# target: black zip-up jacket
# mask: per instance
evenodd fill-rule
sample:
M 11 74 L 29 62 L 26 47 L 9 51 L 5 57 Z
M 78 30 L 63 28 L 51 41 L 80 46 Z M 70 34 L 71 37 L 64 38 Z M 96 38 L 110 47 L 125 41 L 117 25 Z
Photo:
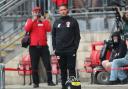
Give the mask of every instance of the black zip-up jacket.
M 53 25 L 52 34 L 52 39 L 53 49 L 57 52 L 76 52 L 78 48 L 80 40 L 80 33 L 79 26 L 77 20 L 76 21 L 73 17 L 67 16 L 63 17 L 62 17 L 55 21 Z
M 127 51 L 127 47 L 125 42 L 122 40 L 120 40 L 118 45 L 113 47 L 112 50 L 111 57 L 110 55 L 110 60 L 109 61 L 111 62 L 115 59 L 121 58 L 125 57 Z

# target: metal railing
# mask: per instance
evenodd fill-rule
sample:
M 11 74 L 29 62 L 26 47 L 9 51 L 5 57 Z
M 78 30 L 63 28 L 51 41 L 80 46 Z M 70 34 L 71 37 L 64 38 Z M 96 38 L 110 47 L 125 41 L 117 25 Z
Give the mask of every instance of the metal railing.
M 10 11 L 14 10 L 15 8 L 16 10 L 18 6 L 22 4 L 26 1 L 28 0 L 9 0 L 7 3 L 0 7 L 0 16 L 2 16 L 6 14 Z
M 23 35 L 24 34 L 21 34 L 23 31 L 24 22 L 23 24 L 24 21 L 23 20 L 19 21 L 18 20 L 18 19 L 15 20 L 18 21 L 14 23 L 20 23 L 22 24 L 17 24 L 19 25 L 15 28 L 14 29 L 15 26 L 14 25 L 11 27 L 5 32 L 0 34 L 0 57 L 3 57 L 2 53 L 8 53 L 9 50 L 10 52 L 14 50 L 15 50 L 15 48 L 17 44 L 16 42 L 20 40 Z
M 0 37 L 4 36 L 10 32 L 12 31 L 13 27 L 10 27 L 8 30 L 3 33 L 0 34 Z M 0 40 L 1 40 L 1 39 L 0 38 Z
M 5 34 L 2 35 L 0 41 L 2 43 L 6 43 L 12 40 L 9 39 L 13 39 L 16 35 L 17 36 L 18 33 L 22 32 L 21 28 L 22 30 L 22 27 L 19 27 L 14 30 L 10 29 L 11 31 L 12 32 L 9 31 Z
M 113 11 L 113 6 L 114 8 L 115 4 L 112 4 L 112 0 L 95 0 L 95 2 L 92 0 L 81 0 L 81 2 L 84 2 L 79 5 L 81 7 L 75 7 L 75 6 L 74 2 L 77 0 L 67 0 L 69 1 L 68 4 L 68 8 L 69 8 L 71 12 L 81 12 L 79 13 L 90 11 Z M 54 2 L 53 2 L 50 0 L 48 0 L 48 10 L 49 14 L 54 13 L 56 14 L 57 12 L 57 7 Z M 117 3 L 122 6 L 119 7 L 124 8 L 125 7 L 126 8 L 128 4 L 127 2 L 127 4 L 123 2 L 123 0 L 122 1 L 120 0 L 121 1 Z M 102 4 L 99 4 L 100 3 Z
M 6 2 L 6 0 L 1 0 L 0 2 L 0 6 L 4 5 Z
M 113 27 L 116 17 L 116 11 L 114 10 L 115 6 L 113 4 L 113 6 L 108 3 L 108 0 L 101 0 L 103 1 L 101 6 L 98 6 L 92 7 L 92 5 L 90 7 L 88 6 L 87 8 L 86 6 L 81 8 L 73 8 L 74 6 L 73 7 L 73 2 L 69 2 L 68 5 L 70 5 L 69 8 L 69 15 L 75 17 L 78 21 L 80 23 L 80 28 L 81 27 L 84 27 L 82 31 L 111 31 L 111 30 Z M 52 2 L 49 1 L 51 0 L 48 0 L 48 8 L 49 6 L 48 12 L 51 17 L 53 21 L 53 23 L 55 19 L 59 17 L 59 14 L 56 12 L 58 12 L 54 3 Z M 92 0 L 86 0 L 86 1 L 90 1 L 91 3 L 92 4 Z M 94 25 L 97 24 L 98 24 L 98 26 Z M 116 24 L 115 27 L 114 29 L 116 29 Z M 90 2 L 86 3 L 88 4 Z M 81 25 L 85 25 L 83 26 L 81 26 Z M 97 29 L 94 28 L 97 27 Z M 127 7 L 126 5 L 125 8 Z M 123 8 L 125 7 L 120 7 Z
M 117 27 L 116 29 L 116 24 L 114 24 L 116 21 L 116 14 L 115 16 L 116 12 L 114 11 L 101 11 L 99 12 L 86 12 L 78 13 L 80 12 L 76 13 L 78 12 L 74 13 L 69 13 L 69 15 L 77 19 L 79 23 L 80 31 L 83 32 L 89 32 L 87 31 L 92 32 L 109 32 L 113 29 L 115 29 L 116 31 Z M 52 17 L 54 23 L 54 20 L 60 17 L 59 14 L 52 14 Z
M 12 59 L 10 58 L 14 58 L 12 57 L 17 56 L 15 54 L 11 55 L 12 56 L 8 58 L 8 55 L 10 55 L 12 51 L 13 54 L 15 50 L 16 52 L 15 48 L 16 49 L 18 45 L 17 46 L 17 41 L 19 45 L 19 41 L 23 36 L 25 34 L 20 34 L 23 33 L 23 26 L 22 26 L 18 28 L 13 32 L 14 33 L 9 34 L 9 36 L 3 40 L 0 40 L 0 57 L 1 61 L 5 63 L 6 62 L 10 60 Z

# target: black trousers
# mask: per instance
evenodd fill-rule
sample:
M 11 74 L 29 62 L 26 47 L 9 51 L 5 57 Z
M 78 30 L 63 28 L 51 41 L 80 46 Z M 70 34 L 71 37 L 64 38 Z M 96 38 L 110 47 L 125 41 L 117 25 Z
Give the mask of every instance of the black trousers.
M 60 68 L 61 70 L 61 74 L 62 86 L 65 86 L 65 84 L 67 80 L 67 76 L 72 76 L 76 76 L 76 69 L 75 71 L 76 63 L 76 53 L 70 52 L 68 53 L 56 53 L 57 56 L 60 56 L 59 63 Z M 69 75 L 68 74 L 69 72 Z
M 45 70 L 46 68 L 47 78 L 48 80 L 47 81 L 48 83 L 52 81 L 51 67 L 50 60 L 50 53 L 48 47 L 49 46 L 45 46 L 43 47 L 29 47 L 30 56 L 31 60 L 32 68 L 32 73 L 33 83 L 35 84 L 39 84 L 39 81 L 38 68 L 40 58 L 40 56 L 44 64 Z

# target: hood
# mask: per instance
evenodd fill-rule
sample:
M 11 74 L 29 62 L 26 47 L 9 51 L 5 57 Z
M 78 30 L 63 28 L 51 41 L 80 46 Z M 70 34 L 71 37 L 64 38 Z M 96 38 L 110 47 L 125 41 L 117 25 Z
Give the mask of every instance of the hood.
M 121 40 L 121 37 L 119 32 L 114 32 L 111 37 L 112 41 L 114 46 L 118 46 Z M 115 43 L 113 37 L 116 36 L 118 37 L 118 41 L 116 42 Z

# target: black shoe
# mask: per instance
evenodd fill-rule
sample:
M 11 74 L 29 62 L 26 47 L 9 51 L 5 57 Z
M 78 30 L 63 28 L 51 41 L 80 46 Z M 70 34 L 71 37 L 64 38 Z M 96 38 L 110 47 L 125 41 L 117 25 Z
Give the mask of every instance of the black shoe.
M 118 78 L 116 82 L 118 83 L 116 84 L 118 84 L 122 83 L 121 82 Z
M 65 86 L 62 86 L 62 89 L 69 89 Z
M 118 84 L 117 81 L 109 81 L 109 85 L 114 85 Z
M 127 84 L 128 83 L 127 78 L 123 80 L 122 79 L 121 84 Z
M 35 84 L 34 83 L 33 88 L 38 88 L 39 86 L 39 84 Z
M 55 86 L 55 84 L 51 81 L 52 82 L 48 82 L 48 86 Z

